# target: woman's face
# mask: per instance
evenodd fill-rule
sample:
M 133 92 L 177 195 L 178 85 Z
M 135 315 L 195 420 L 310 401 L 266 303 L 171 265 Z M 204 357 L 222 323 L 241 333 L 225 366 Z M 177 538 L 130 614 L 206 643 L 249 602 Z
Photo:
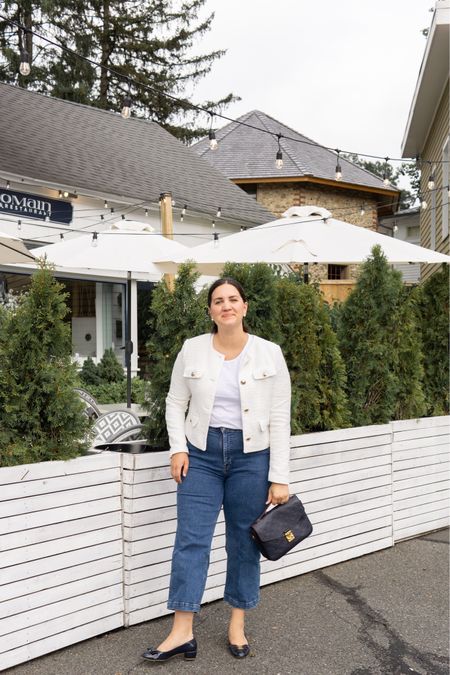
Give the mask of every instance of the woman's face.
M 209 308 L 209 312 L 212 319 L 219 328 L 233 327 L 242 326 L 242 321 L 247 312 L 248 303 L 244 302 L 238 290 L 231 284 L 227 283 L 223 283 L 214 290 L 211 299 L 211 304 Z

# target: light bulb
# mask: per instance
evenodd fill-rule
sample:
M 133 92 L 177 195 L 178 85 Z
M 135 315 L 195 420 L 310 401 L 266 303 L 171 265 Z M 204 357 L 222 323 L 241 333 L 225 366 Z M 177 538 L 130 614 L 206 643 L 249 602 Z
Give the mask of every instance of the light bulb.
M 219 235 L 216 231 L 214 234 L 214 248 L 218 248 L 219 246 Z
M 215 220 L 212 220 L 212 221 L 211 225 L 214 230 L 215 227 Z
M 365 215 L 365 210 L 363 205 L 361 205 L 360 211 L 360 215 L 363 216 Z
M 183 222 L 187 207 L 187 204 L 185 204 L 182 209 L 180 215 L 180 222 Z
M 283 166 L 283 158 L 282 151 L 280 150 L 278 150 L 276 154 L 276 159 L 275 164 L 277 169 L 281 169 Z
M 385 186 L 389 186 L 390 182 L 389 179 L 385 173 L 383 177 L 383 182 Z
M 91 244 L 92 247 L 97 247 L 98 245 L 98 233 L 94 231 Z
M 59 190 L 58 194 L 59 198 L 62 198 L 63 195 L 62 190 Z
M 423 199 L 421 203 L 421 206 L 423 210 L 427 209 L 428 205 L 425 199 Z
M 221 207 L 218 207 L 216 215 L 217 218 L 220 218 L 221 216 Z
M 108 203 L 106 199 L 104 201 L 104 208 L 107 209 L 108 207 Z
M 128 96 L 126 96 L 123 101 L 121 112 L 121 116 L 125 119 L 126 119 L 130 118 L 131 114 L 131 98 Z
M 335 174 L 335 180 L 338 181 L 342 179 L 342 171 L 340 163 L 339 164 L 339 160 L 336 165 Z
M 218 146 L 218 142 L 217 142 L 214 130 L 210 129 L 209 134 L 209 147 L 212 151 L 216 150 Z
M 63 240 L 64 238 L 64 234 L 62 233 L 60 233 L 60 239 Z
M 393 231 L 395 234 L 398 230 L 398 225 L 394 225 L 393 227 Z
M 148 208 L 146 208 L 145 211 L 145 216 L 148 217 Z
M 17 229 L 20 231 L 22 228 L 22 221 L 19 219 L 17 223 Z
M 31 67 L 30 63 L 29 56 L 26 50 L 21 50 L 20 59 L 19 71 L 21 75 L 25 76 L 29 75 L 31 71 Z
M 67 198 L 69 196 L 69 192 L 68 191 L 64 191 L 63 194 L 64 198 Z
M 431 174 L 429 179 L 427 185 L 428 190 L 434 190 L 435 186 L 435 182 L 433 174 Z
M 10 189 L 10 182 L 8 179 L 6 182 L 6 189 Z

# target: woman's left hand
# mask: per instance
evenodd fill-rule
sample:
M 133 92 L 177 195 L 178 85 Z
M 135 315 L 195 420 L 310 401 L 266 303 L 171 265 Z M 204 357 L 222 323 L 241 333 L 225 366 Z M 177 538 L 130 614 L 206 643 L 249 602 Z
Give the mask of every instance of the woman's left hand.
M 289 485 L 285 484 L 272 483 L 269 489 L 268 496 L 266 504 L 274 504 L 272 505 L 283 504 L 289 500 Z

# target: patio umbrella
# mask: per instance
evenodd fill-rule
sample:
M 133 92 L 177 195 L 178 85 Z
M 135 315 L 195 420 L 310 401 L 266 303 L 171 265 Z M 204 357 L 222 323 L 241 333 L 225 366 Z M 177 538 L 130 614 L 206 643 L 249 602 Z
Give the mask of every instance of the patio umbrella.
M 178 256 L 182 256 L 189 249 L 181 244 L 165 237 L 160 234 L 155 234 L 150 227 L 142 223 L 133 223 L 126 221 L 126 229 L 122 229 L 121 225 L 114 226 L 108 230 L 96 233 L 91 232 L 35 249 L 36 255 L 46 255 L 49 261 L 59 266 L 74 268 L 98 270 L 102 269 L 129 272 L 147 272 L 149 281 L 160 281 L 162 271 L 152 263 L 155 259 Z M 131 226 L 135 226 L 133 230 L 127 229 Z
M 21 239 L 0 231 L 0 263 L 3 264 L 28 263 L 35 260 L 35 256 L 30 252 L 29 252 Z
M 160 260 L 162 267 L 167 271 L 175 271 L 178 264 L 188 259 L 194 259 L 203 274 L 219 274 L 225 262 L 248 263 L 262 262 L 276 264 L 290 264 L 313 263 L 342 264 L 361 263 L 370 255 L 373 246 L 380 245 L 389 263 L 421 262 L 432 263 L 450 263 L 449 256 L 342 221 L 332 218 L 330 212 L 320 207 L 292 207 L 280 219 L 231 235 L 194 247 L 180 256 Z
M 36 249 L 36 255 L 46 255 L 49 261 L 55 263 L 60 268 L 65 266 L 72 269 L 87 270 L 127 271 L 127 286 L 125 310 L 125 360 L 127 375 L 127 407 L 131 406 L 131 358 L 134 348 L 131 338 L 131 282 L 134 274 L 145 273 L 147 281 L 160 281 L 163 272 L 152 261 L 157 257 L 184 256 L 186 246 L 153 232 L 153 228 L 141 222 L 121 221 L 108 230 L 96 233 L 90 232 L 80 236 Z

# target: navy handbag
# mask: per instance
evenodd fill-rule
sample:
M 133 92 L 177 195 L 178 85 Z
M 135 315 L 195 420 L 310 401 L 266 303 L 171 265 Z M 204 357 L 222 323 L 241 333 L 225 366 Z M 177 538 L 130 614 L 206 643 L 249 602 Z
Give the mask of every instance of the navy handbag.
M 299 543 L 311 534 L 313 528 L 302 503 L 296 495 L 291 495 L 287 502 L 265 510 L 262 515 L 250 526 L 250 533 L 256 545 L 264 557 L 270 560 L 278 560 Z

